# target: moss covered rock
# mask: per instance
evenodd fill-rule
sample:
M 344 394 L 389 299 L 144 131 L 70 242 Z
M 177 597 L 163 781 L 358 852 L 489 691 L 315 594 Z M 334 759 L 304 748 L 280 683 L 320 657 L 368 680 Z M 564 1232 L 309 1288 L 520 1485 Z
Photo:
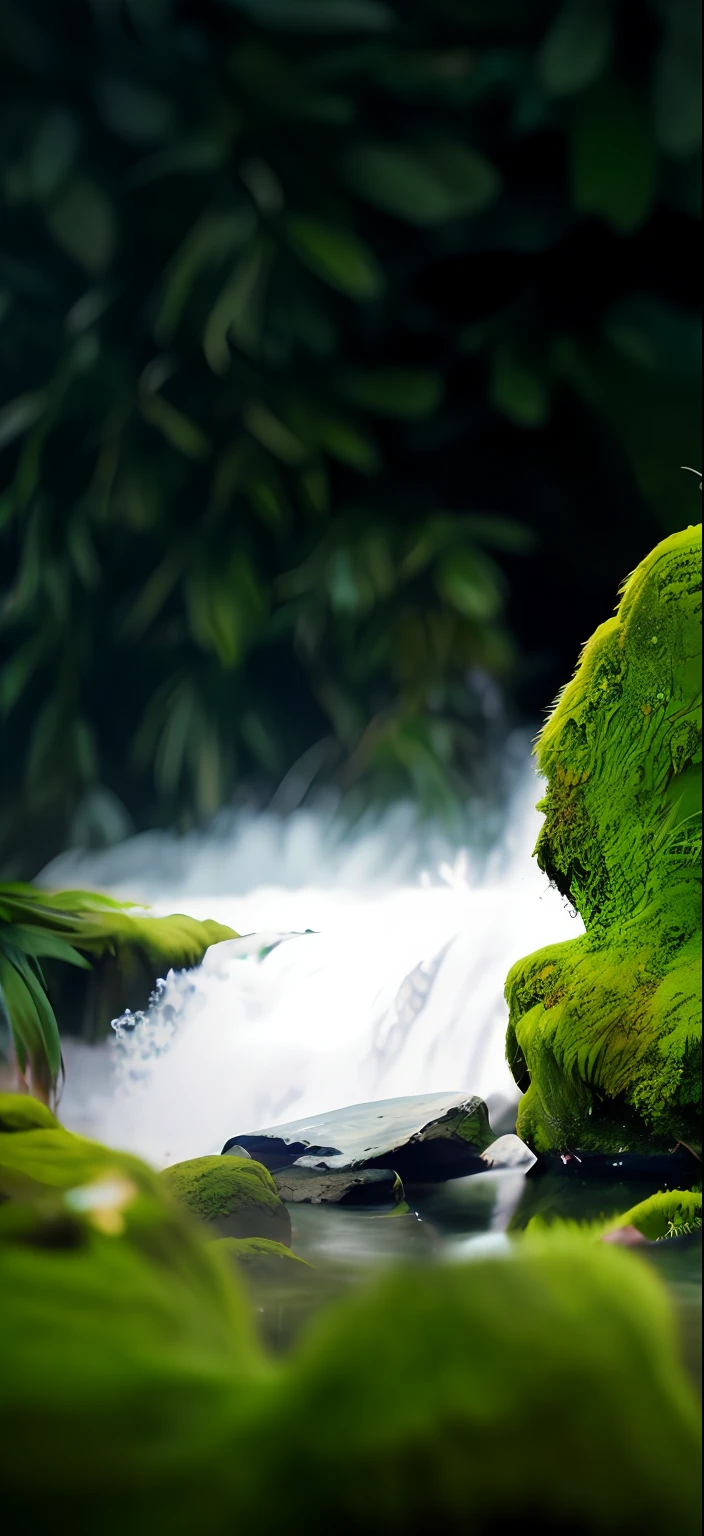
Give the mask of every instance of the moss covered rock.
M 163 1188 L 157 1176 L 138 1161 L 44 1124 L 46 1112 L 38 1105 L 38 1128 L 0 1133 L 0 1169 L 13 1185 L 13 1197 L 0 1206 L 0 1313 L 3 1335 L 0 1381 L 0 1478 L 7 1529 L 32 1532 L 56 1527 L 89 1536 L 98 1529 L 107 1536 L 149 1536 L 168 1531 L 173 1536 L 222 1536 L 226 1511 L 236 1507 L 237 1469 L 231 1457 L 264 1371 L 248 1305 L 232 1271 Z M 30 1099 L 9 1104 L 2 1098 L 0 1121 L 5 1126 L 33 1109 Z
M 510 1014 L 506 1053 L 517 1082 L 525 1091 L 518 1113 L 517 1133 L 538 1153 L 555 1150 L 666 1152 L 679 1143 L 701 1151 L 701 528 L 690 528 L 661 542 L 626 581 L 616 615 L 596 631 L 542 733 L 536 752 L 548 788 L 540 806 L 546 815 L 535 853 L 542 869 L 582 915 L 587 933 L 572 941 L 547 947 L 514 965 L 506 983 Z
M 279 1197 L 272 1175 L 260 1164 L 249 1158 L 206 1156 L 175 1164 L 163 1171 L 160 1178 L 179 1202 L 201 1221 L 214 1224 L 222 1236 L 238 1239 L 262 1238 L 289 1245 L 291 1240 L 291 1223 L 287 1209 Z
M 674 1333 L 664 1292 L 647 1267 L 628 1253 L 563 1234 L 524 1241 L 510 1256 L 389 1277 L 371 1294 L 360 1292 L 324 1316 L 299 1347 L 270 1407 L 267 1422 L 275 1437 L 280 1495 L 275 1511 L 265 1510 L 257 1529 L 274 1532 L 277 1518 L 294 1531 L 327 1527 L 376 1536 L 435 1530 L 479 1536 L 518 1529 L 567 1532 L 693 1536 L 698 1528 L 698 1411 L 677 1363 Z
M 607 1233 L 631 1227 L 651 1242 L 701 1231 L 702 1223 L 702 1191 L 675 1191 L 659 1191 L 632 1207 L 607 1225 Z

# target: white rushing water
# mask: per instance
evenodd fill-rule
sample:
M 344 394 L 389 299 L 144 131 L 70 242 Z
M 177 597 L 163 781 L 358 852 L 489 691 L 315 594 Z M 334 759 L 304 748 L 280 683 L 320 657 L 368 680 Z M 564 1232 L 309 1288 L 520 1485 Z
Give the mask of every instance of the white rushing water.
M 418 876 L 419 844 L 408 807 L 343 842 L 337 823 L 320 812 L 299 811 L 287 820 L 241 813 L 207 835 L 180 839 L 150 833 L 99 855 L 65 854 L 44 873 L 44 885 L 88 885 L 150 904 L 156 913 L 182 911 L 228 923 L 239 932 L 266 936 L 246 945 L 212 948 L 199 971 L 169 976 L 145 1018 L 101 1047 L 67 1043 L 67 1083 L 61 1113 L 66 1124 L 142 1155 L 157 1166 L 220 1150 L 227 1137 L 359 1102 L 420 1093 L 466 1091 L 486 1098 L 498 1130 L 518 1097 L 504 1059 L 505 976 L 513 961 L 543 944 L 574 936 L 583 929 L 530 858 L 541 819 L 534 807 L 541 786 L 526 765 L 501 837 L 487 858 L 447 852 L 439 838 L 425 842 L 426 873 Z M 292 931 L 297 933 L 258 958 L 263 944 Z

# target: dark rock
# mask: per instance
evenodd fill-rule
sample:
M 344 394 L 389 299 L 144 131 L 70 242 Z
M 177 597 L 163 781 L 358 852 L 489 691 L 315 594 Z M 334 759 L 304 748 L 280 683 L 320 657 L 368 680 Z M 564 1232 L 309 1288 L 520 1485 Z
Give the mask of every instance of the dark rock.
M 275 1174 L 294 1166 L 327 1173 L 366 1169 L 391 1169 L 405 1182 L 419 1182 L 456 1177 L 486 1168 L 480 1156 L 495 1139 L 482 1100 L 456 1094 L 421 1095 L 363 1104 L 247 1134 L 239 1133 L 225 1144 L 223 1151 L 226 1155 L 238 1145 Z
M 291 1168 L 278 1171 L 273 1176 L 281 1199 L 290 1203 L 308 1202 L 313 1204 L 330 1203 L 346 1206 L 365 1207 L 400 1204 L 404 1198 L 403 1184 L 392 1169 L 373 1169 L 354 1171 L 326 1172 L 294 1164 Z

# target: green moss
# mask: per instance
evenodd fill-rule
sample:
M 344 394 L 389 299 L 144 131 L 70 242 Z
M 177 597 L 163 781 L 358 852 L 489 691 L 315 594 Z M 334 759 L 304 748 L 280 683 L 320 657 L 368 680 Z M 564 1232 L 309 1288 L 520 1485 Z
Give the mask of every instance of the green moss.
M 608 1226 L 607 1231 L 629 1226 L 633 1227 L 649 1240 L 655 1241 L 702 1230 L 702 1191 L 661 1191 L 648 1197 L 626 1212 Z
M 168 1181 L 137 1162 L 60 1129 L 0 1133 L 0 1164 L 15 1146 L 16 1162 L 36 1175 L 25 1197 L 0 1207 L 0 1313 L 4 1327 L 0 1398 L 3 1513 L 11 1530 L 70 1529 L 74 1535 L 219 1536 L 254 1528 L 263 1536 L 331 1527 L 378 1536 L 439 1528 L 454 1536 L 470 1527 L 479 1536 L 528 1522 L 587 1536 L 637 1529 L 641 1536 L 693 1536 L 698 1527 L 698 1418 L 696 1405 L 677 1366 L 672 1322 L 661 1286 L 632 1256 L 566 1234 L 525 1240 L 507 1258 L 405 1271 L 328 1309 L 289 1357 L 277 1363 L 258 1345 L 231 1253 L 263 1253 L 294 1281 L 317 1273 L 272 1244 L 208 1241 L 168 1191 Z
M 506 1054 L 518 1083 L 526 1090 L 519 1109 L 517 1132 L 536 1150 L 667 1151 L 678 1143 L 701 1148 L 701 528 L 691 528 L 662 541 L 626 582 L 616 615 L 596 631 L 542 733 L 536 753 L 548 786 L 540 807 L 546 816 L 535 851 L 541 868 L 581 913 L 587 933 L 571 942 L 547 947 L 512 967 L 506 989 L 510 1012 Z
M 277 1276 L 283 1271 L 291 1270 L 295 1268 L 312 1269 L 311 1265 L 291 1252 L 290 1248 L 281 1243 L 261 1238 L 236 1239 L 232 1238 L 221 1238 L 215 1240 L 218 1251 L 225 1257 L 246 1269 Z
M 179 1163 L 164 1170 L 160 1177 L 171 1193 L 201 1221 L 215 1224 L 222 1236 L 242 1239 L 251 1238 L 265 1238 L 290 1244 L 291 1226 L 287 1209 L 279 1197 L 272 1175 L 260 1164 L 248 1158 L 207 1156 Z
M 0 1133 L 5 1133 L 38 1129 L 59 1129 L 59 1123 L 47 1106 L 30 1096 L 14 1093 L 2 1093 L 0 1097 Z
M 39 1199 L 0 1207 L 0 1312 L 3 1322 L 3 1362 L 0 1374 L 0 1433 L 4 1514 L 10 1529 L 33 1531 L 60 1527 L 78 1536 L 169 1533 L 173 1536 L 222 1536 L 225 1510 L 236 1507 L 237 1474 L 231 1457 L 264 1372 L 248 1306 L 232 1272 L 144 1168 L 142 1179 L 95 1183 L 80 1203 L 55 1183 Z M 104 1148 L 108 1165 L 117 1157 Z
M 280 1498 L 262 1522 L 264 1531 L 274 1530 L 276 1517 L 296 1531 L 343 1523 L 343 1529 L 381 1535 L 427 1530 L 479 1533 L 524 1528 L 583 1533 L 695 1533 L 698 1528 L 698 1411 L 676 1362 L 676 1343 L 664 1292 L 647 1268 L 629 1254 L 562 1234 L 524 1241 L 511 1256 L 388 1277 L 373 1293 L 360 1292 L 324 1316 L 299 1347 L 270 1408 L 268 1422 L 276 1444 Z

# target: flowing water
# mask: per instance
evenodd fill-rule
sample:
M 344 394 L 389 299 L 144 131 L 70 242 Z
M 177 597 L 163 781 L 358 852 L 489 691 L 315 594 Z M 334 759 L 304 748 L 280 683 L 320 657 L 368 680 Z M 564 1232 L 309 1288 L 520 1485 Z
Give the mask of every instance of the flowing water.
M 163 978 L 151 1006 L 141 1016 L 122 1015 L 109 1041 L 95 1048 L 67 1041 L 67 1082 L 61 1113 L 68 1126 L 140 1154 L 156 1167 L 220 1150 L 228 1137 L 352 1104 L 411 1094 L 460 1091 L 485 1098 L 496 1133 L 512 1129 L 518 1096 L 504 1059 L 506 972 L 516 959 L 542 945 L 582 933 L 581 921 L 541 874 L 531 856 L 541 818 L 534 808 L 541 786 L 526 763 L 498 839 L 489 837 L 478 812 L 464 851 L 449 845 L 437 831 L 418 833 L 410 808 L 402 808 L 347 838 L 329 813 L 299 811 L 284 821 L 274 816 L 239 814 L 206 835 L 181 839 L 150 833 L 99 855 L 63 855 L 44 875 L 44 884 L 90 886 L 149 904 L 157 914 L 178 911 L 217 919 L 252 937 L 241 944 L 213 947 L 199 970 Z M 411 1208 L 406 1214 L 306 1206 L 292 1206 L 294 1250 L 317 1266 L 303 1283 L 259 1300 L 271 1339 L 285 1344 L 311 1310 L 367 1269 L 421 1257 L 466 1258 L 507 1243 L 506 1229 L 517 1208 L 529 1214 L 537 1186 L 509 1170 L 406 1191 Z M 664 1244 L 671 1255 L 657 1258 L 680 1313 L 690 1367 L 698 1356 L 701 1248 Z M 571 1187 L 569 1214 L 622 1211 L 651 1191 L 641 1186 L 583 1191 Z M 555 1211 L 564 1198 L 555 1189 Z
M 466 1090 L 487 1100 L 498 1130 L 508 1123 L 518 1097 L 504 1058 L 506 972 L 516 958 L 545 943 L 574 936 L 582 927 L 530 858 L 541 819 L 534 807 L 540 785 L 528 769 L 514 797 L 503 838 L 481 856 L 414 839 L 412 822 L 396 814 L 350 841 L 334 841 L 334 824 L 305 811 L 285 822 L 267 816 L 241 819 L 227 832 L 178 842 L 164 837 L 139 838 L 105 855 L 63 856 L 44 874 L 45 883 L 91 885 L 149 903 L 157 913 L 177 911 L 216 918 L 254 939 L 211 949 L 199 971 L 164 977 L 151 1007 L 140 1017 L 123 1016 L 110 1043 L 96 1049 L 68 1045 L 68 1081 L 61 1113 L 68 1124 L 135 1151 L 157 1165 L 220 1150 L 227 1137 L 345 1105 L 411 1094 Z M 423 853 L 436 861 L 422 871 Z

